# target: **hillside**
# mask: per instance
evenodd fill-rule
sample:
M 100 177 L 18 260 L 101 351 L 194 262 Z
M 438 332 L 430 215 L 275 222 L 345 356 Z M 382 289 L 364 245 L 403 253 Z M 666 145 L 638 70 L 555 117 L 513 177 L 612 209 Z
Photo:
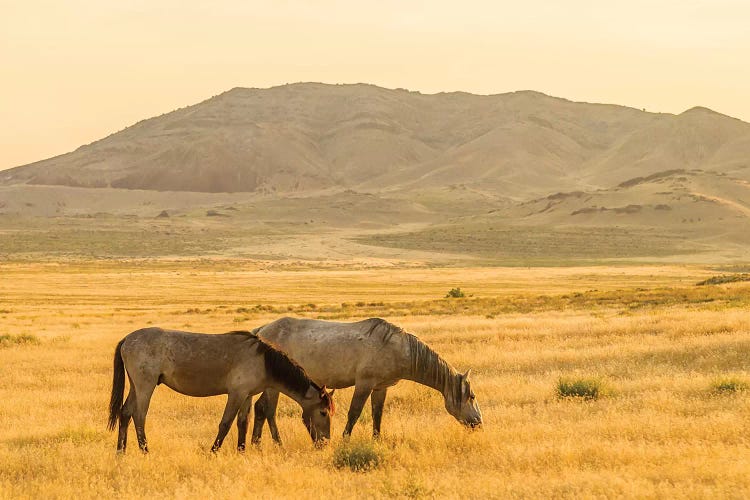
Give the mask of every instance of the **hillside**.
M 617 261 L 746 262 L 750 254 L 750 124 L 699 107 L 678 115 L 655 114 L 620 106 L 578 103 L 529 91 L 489 96 L 460 93 L 427 95 L 366 85 L 296 84 L 262 90 L 237 88 L 195 105 L 145 121 L 65 155 L 0 173 L 0 260 L 22 258 L 202 256 L 315 260 L 357 259 L 366 262 L 486 263 L 496 265 L 556 265 Z
M 25 184 L 207 192 L 306 193 L 332 189 L 405 191 L 439 188 L 460 184 L 519 201 L 563 191 L 610 188 L 626 180 L 671 169 L 706 169 L 750 180 L 750 124 L 699 107 L 679 115 L 649 113 L 621 106 L 577 103 L 528 91 L 486 96 L 463 93 L 422 94 L 367 85 L 294 84 L 266 89 L 236 88 L 198 104 L 144 121 L 67 154 L 0 172 L 0 185 Z

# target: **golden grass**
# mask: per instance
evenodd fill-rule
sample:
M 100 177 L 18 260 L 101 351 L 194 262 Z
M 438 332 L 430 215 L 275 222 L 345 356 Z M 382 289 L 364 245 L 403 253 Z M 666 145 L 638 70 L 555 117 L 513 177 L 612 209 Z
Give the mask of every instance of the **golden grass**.
M 333 267 L 324 269 L 235 261 L 99 262 L 63 264 L 7 264 L 0 267 L 0 335 L 35 335 L 38 343 L 16 343 L 0 348 L 0 498 L 181 497 L 413 497 L 750 497 L 750 394 L 746 391 L 717 392 L 713 389 L 719 380 L 750 381 L 750 321 L 747 284 L 695 287 L 694 283 L 715 273 L 690 267 L 610 267 L 543 269 L 380 269 Z M 469 433 L 445 412 L 440 395 L 413 383 L 402 382 L 389 392 L 383 424 L 384 435 L 376 449 L 382 461 L 365 473 L 333 465 L 352 390 L 337 391 L 338 412 L 334 422 L 335 441 L 326 450 L 315 450 L 299 420 L 299 408 L 283 397 L 278 419 L 285 447 L 274 447 L 266 433 L 263 445 L 240 456 L 234 449 L 234 428 L 217 457 L 209 453 L 225 398 L 187 398 L 160 386 L 153 399 L 147 425 L 151 455 L 139 455 L 132 430 L 128 455 L 115 457 L 115 435 L 105 430 L 114 345 L 126 333 L 148 324 L 210 332 L 254 327 L 283 314 L 357 319 L 378 314 L 422 337 L 458 369 L 472 368 L 473 384 L 485 417 L 484 429 Z M 592 401 L 556 397 L 557 382 L 563 378 L 605 380 L 608 396 Z M 368 407 L 354 433 L 353 440 L 369 440 L 371 420 Z M 466 299 L 443 299 L 454 286 L 467 293 Z

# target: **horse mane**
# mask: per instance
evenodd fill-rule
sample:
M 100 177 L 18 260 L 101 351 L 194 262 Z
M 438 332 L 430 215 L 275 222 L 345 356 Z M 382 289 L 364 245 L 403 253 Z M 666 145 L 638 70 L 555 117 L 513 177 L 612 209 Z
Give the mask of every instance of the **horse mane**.
M 408 335 L 403 329 L 381 318 L 371 318 L 365 321 L 372 323 L 366 333 L 369 336 L 378 335 L 383 343 L 388 343 L 393 336 Z
M 335 411 L 335 406 L 332 398 L 323 388 L 309 378 L 303 368 L 295 361 L 289 357 L 281 350 L 273 344 L 264 340 L 257 335 L 256 330 L 252 331 L 242 331 L 239 330 L 230 332 L 225 335 L 239 335 L 244 336 L 255 341 L 258 353 L 263 355 L 265 367 L 266 371 L 275 379 L 284 384 L 291 390 L 304 395 L 310 386 L 314 388 L 323 395 L 324 394 L 327 401 L 327 407 L 332 415 Z
M 412 380 L 434 388 L 441 391 L 445 395 L 449 395 L 453 398 L 453 402 L 460 402 L 461 396 L 461 385 L 460 380 L 456 375 L 456 371 L 442 358 L 424 342 L 414 335 L 405 331 L 401 328 L 380 318 L 373 318 L 368 320 L 372 323 L 366 334 L 370 335 L 379 335 L 384 344 L 390 341 L 393 336 L 400 336 L 405 339 L 408 345 L 411 376 Z

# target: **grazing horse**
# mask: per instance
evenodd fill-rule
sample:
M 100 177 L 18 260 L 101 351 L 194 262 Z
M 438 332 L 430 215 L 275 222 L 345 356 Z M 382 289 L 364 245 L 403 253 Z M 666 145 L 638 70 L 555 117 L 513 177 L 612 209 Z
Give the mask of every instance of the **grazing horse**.
M 155 328 L 146 328 L 130 333 L 118 343 L 114 355 L 114 370 L 108 427 L 112 431 L 119 419 L 118 452 L 124 452 L 127 444 L 127 434 L 131 416 L 134 421 L 139 447 L 144 453 L 148 452 L 145 430 L 145 421 L 152 393 L 157 385 L 163 384 L 182 394 L 199 397 L 229 394 L 212 452 L 218 451 L 242 403 L 267 388 L 286 394 L 302 407 L 302 418 L 314 442 L 319 444 L 330 438 L 330 418 L 334 408 L 331 396 L 325 389 L 312 381 L 301 367 L 279 350 L 250 332 L 237 331 L 219 335 L 200 334 Z M 247 414 L 238 417 L 238 428 L 246 434 L 247 428 Z M 130 383 L 130 390 L 124 404 L 123 399 L 126 372 Z
M 278 346 L 299 362 L 312 377 L 333 389 L 355 386 L 344 434 L 349 436 L 369 396 L 372 406 L 373 436 L 379 436 L 382 415 L 387 389 L 402 379 L 411 380 L 435 389 L 443 395 L 446 411 L 463 424 L 474 429 L 482 424 L 481 412 L 469 382 L 470 370 L 463 374 L 459 373 L 417 337 L 382 319 L 375 318 L 353 323 L 335 322 L 307 319 L 282 318 L 252 331 L 259 337 Z M 275 417 L 279 394 L 277 390 L 269 387 L 256 402 L 252 442 L 260 442 L 263 425 L 267 419 L 273 440 L 280 443 Z M 239 415 L 246 415 L 249 411 L 251 400 L 246 398 Z M 244 446 L 245 438 L 243 429 L 239 429 L 239 446 Z

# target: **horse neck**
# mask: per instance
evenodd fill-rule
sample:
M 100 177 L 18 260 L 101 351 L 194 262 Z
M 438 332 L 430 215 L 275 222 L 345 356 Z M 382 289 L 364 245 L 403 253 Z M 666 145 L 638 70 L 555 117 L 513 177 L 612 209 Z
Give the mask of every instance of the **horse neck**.
M 268 386 L 273 388 L 289 397 L 302 406 L 304 400 L 310 385 L 302 391 L 297 388 L 290 387 L 290 385 L 282 381 L 275 378 L 269 374 L 267 377 L 267 382 Z
M 408 350 L 405 379 L 411 380 L 436 390 L 442 394 L 446 400 L 454 400 L 459 387 L 457 383 L 457 372 L 433 350 L 413 335 L 409 335 L 408 340 L 409 349 Z
M 271 387 L 288 396 L 301 405 L 310 387 L 314 387 L 313 382 L 309 379 L 302 369 L 292 361 L 284 354 L 274 348 L 265 347 L 261 349 L 266 372 L 266 386 Z

